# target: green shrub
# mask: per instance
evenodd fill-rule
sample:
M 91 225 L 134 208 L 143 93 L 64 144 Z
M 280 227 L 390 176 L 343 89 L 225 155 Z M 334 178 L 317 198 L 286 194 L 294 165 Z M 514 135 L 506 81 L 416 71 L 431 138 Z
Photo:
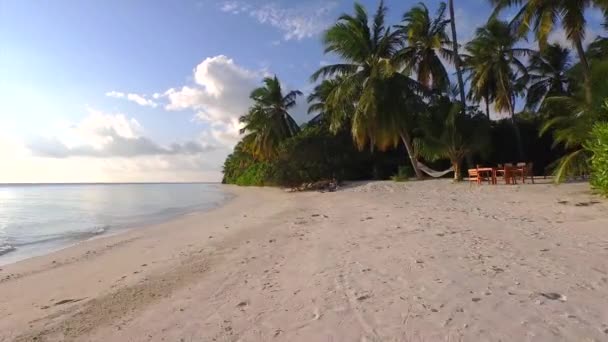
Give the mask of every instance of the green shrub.
M 391 179 L 396 182 L 404 182 L 409 180 L 414 174 L 412 167 L 409 165 L 398 166 L 398 171 L 396 175 L 392 176 Z
M 270 170 L 270 165 L 266 163 L 262 162 L 255 162 L 245 169 L 244 172 L 237 177 L 234 183 L 240 186 L 261 186 L 268 185 L 268 177 Z
M 591 163 L 591 184 L 594 189 L 605 196 L 608 196 L 608 123 L 600 123 L 595 125 L 592 131 L 592 137 L 586 147 L 592 152 Z

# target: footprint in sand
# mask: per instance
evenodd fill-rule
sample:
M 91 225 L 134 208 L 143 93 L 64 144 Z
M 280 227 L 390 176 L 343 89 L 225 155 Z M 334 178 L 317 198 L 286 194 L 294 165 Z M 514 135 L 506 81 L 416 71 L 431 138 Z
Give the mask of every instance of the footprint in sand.
M 558 293 L 550 292 L 546 293 L 539 293 L 539 295 L 544 297 L 550 300 L 558 300 L 563 302 L 567 301 L 567 297 Z

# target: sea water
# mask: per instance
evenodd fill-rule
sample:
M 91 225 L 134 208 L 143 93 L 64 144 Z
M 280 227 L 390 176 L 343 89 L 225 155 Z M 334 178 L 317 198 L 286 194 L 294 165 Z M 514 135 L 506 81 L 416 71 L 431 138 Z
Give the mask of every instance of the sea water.
M 14 262 L 35 256 L 43 255 L 91 238 L 131 228 L 144 227 L 151 224 L 161 222 L 194 211 L 208 210 L 218 206 L 231 197 L 219 184 L 196 184 L 66 184 L 32 185 L 0 185 L 0 265 Z

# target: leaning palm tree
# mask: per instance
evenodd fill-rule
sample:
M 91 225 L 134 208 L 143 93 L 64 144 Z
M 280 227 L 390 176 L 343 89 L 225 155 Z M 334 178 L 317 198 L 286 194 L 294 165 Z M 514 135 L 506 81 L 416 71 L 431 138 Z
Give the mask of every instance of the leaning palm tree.
M 299 131 L 299 127 L 288 111 L 296 105 L 296 97 L 303 94 L 299 91 L 291 91 L 284 96 L 279 79 L 275 76 L 272 78 L 268 77 L 263 80 L 264 86 L 253 90 L 250 96 L 254 103 L 247 114 L 241 117 L 240 122 L 244 125 L 241 130 L 241 134 L 246 134 L 243 139 L 244 147 L 257 158 L 262 160 L 266 160 L 272 157 L 275 153 L 280 143 L 284 140 L 295 135 Z
M 336 79 L 337 84 L 326 99 L 325 112 L 329 114 L 330 127 L 335 133 L 348 122 L 355 143 L 360 150 L 369 145 L 384 149 L 397 145 L 400 139 L 405 146 L 417 177 L 422 177 L 416 161 L 410 133 L 412 118 L 418 111 L 421 103 L 420 98 L 416 92 L 419 88 L 418 83 L 399 72 L 404 67 L 395 56 L 401 44 L 400 34 L 385 26 L 386 6 L 381 2 L 372 20 L 369 19 L 364 7 L 357 3 L 354 6 L 354 15 L 343 14 L 334 25 L 324 33 L 323 38 L 326 53 L 332 53 L 340 56 L 344 63 L 324 66 L 310 77 L 315 81 L 320 78 Z
M 568 70 L 572 67 L 570 54 L 570 50 L 557 44 L 551 44 L 546 49 L 532 55 L 528 71 L 529 86 L 527 91 L 526 100 L 526 107 L 528 110 L 535 111 L 539 108 L 547 97 L 562 96 L 570 95 L 571 81 L 567 75 Z
M 449 159 L 454 170 L 454 180 L 459 182 L 462 178 L 460 166 L 465 158 L 480 152 L 487 152 L 490 139 L 490 130 L 489 121 L 481 115 L 460 115 L 461 104 L 453 102 L 447 97 L 441 97 L 430 104 L 427 112 L 420 121 L 420 127 L 421 133 L 415 141 L 415 145 L 420 154 L 427 160 Z
M 403 19 L 403 24 L 396 26 L 406 42 L 405 46 L 398 53 L 396 57 L 404 62 L 405 68 L 405 72 L 415 74 L 419 82 L 428 89 L 434 89 L 444 91 L 450 86 L 449 78 L 446 70 L 439 56 L 450 56 L 451 52 L 448 48 L 451 42 L 446 32 L 446 28 L 450 21 L 446 19 L 446 4 L 441 2 L 435 18 L 431 18 L 429 11 L 424 3 L 420 3 L 404 14 Z
M 586 102 L 591 102 L 592 89 L 591 86 L 591 72 L 583 44 L 586 33 L 586 26 L 585 11 L 595 5 L 597 5 L 603 8 L 608 8 L 607 0 L 489 0 L 495 7 L 495 14 L 509 7 L 516 6 L 521 6 L 518 12 L 513 19 L 511 24 L 512 28 L 517 29 L 522 36 L 533 30 L 541 50 L 545 49 L 548 45 L 548 39 L 550 34 L 559 21 L 566 32 L 568 38 L 572 43 L 578 54 L 583 70 Z

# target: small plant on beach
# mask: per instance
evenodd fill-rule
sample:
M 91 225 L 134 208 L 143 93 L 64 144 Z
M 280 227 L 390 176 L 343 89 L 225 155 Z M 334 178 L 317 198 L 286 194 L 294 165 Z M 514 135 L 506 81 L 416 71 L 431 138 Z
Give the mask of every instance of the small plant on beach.
M 407 181 L 415 174 L 410 165 L 404 165 L 403 166 L 399 166 L 397 174 L 393 175 L 391 179 L 396 182 L 405 182 Z

